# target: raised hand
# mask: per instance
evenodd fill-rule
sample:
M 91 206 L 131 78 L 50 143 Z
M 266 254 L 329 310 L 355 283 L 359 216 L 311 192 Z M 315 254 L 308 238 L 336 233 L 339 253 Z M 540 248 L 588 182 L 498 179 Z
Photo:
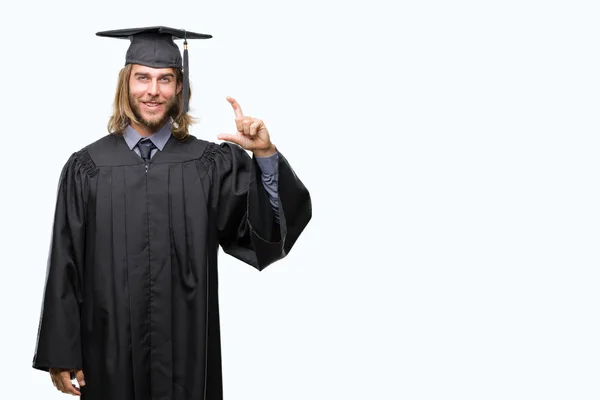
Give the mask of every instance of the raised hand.
M 262 120 L 247 116 L 244 116 L 241 108 L 237 101 L 231 97 L 226 97 L 227 101 L 232 105 L 235 115 L 237 134 L 223 134 L 217 135 L 218 139 L 235 143 L 245 149 L 253 152 L 255 156 L 260 157 L 270 156 L 276 152 L 275 146 L 271 143 L 268 131 Z
M 77 396 L 81 396 L 80 387 L 85 385 L 83 370 L 75 370 L 54 368 L 50 368 L 49 370 L 52 381 L 55 387 L 60 391 L 67 394 L 71 394 Z M 71 372 L 74 372 L 79 385 L 79 388 L 71 382 Z

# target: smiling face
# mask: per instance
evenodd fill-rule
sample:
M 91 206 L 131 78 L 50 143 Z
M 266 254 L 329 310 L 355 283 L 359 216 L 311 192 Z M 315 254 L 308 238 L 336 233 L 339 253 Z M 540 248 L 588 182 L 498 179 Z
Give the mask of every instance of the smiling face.
M 169 117 L 172 109 L 176 106 L 177 96 L 181 92 L 182 83 L 177 81 L 174 68 L 153 68 L 137 64 L 132 66 L 129 82 L 129 99 L 131 107 L 140 124 L 132 123 L 132 126 L 141 133 L 149 135 L 153 133 L 162 127 Z

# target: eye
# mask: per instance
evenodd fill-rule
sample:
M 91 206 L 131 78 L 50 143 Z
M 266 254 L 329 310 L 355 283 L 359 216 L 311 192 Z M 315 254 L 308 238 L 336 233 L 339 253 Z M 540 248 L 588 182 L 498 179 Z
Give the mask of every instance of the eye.
M 142 81 L 147 79 L 147 77 L 143 75 L 139 75 L 138 78 L 138 80 L 142 80 Z
M 168 82 L 167 83 L 171 81 L 171 78 L 169 77 L 163 77 L 160 79 L 164 82 Z

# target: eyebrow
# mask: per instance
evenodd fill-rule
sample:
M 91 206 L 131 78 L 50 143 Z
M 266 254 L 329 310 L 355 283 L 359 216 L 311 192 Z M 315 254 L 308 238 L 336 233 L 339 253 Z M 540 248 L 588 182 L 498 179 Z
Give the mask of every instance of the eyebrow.
M 158 76 L 159 78 L 170 77 L 174 77 L 176 76 L 172 73 L 165 73 L 167 74 L 162 74 Z M 149 73 L 143 72 L 137 72 L 133 74 L 135 75 L 133 76 L 145 76 L 149 75 Z

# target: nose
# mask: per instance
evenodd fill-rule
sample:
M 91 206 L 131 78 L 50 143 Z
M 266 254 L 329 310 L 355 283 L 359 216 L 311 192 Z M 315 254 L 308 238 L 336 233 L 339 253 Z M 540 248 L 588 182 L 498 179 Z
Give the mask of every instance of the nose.
M 158 95 L 159 90 L 159 86 L 157 81 L 156 79 L 152 79 L 148 86 L 148 93 L 150 96 L 154 96 Z

